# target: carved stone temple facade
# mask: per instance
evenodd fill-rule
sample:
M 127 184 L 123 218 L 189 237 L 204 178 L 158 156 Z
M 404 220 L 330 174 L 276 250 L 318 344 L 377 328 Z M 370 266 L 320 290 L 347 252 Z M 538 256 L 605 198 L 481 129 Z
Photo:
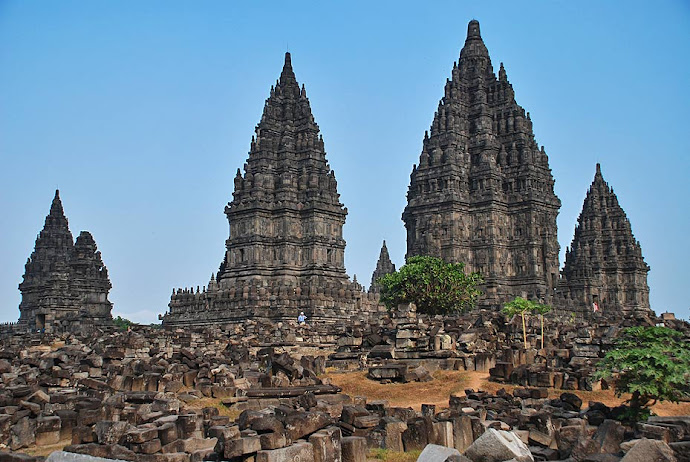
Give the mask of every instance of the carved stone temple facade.
M 238 168 L 234 181 L 233 199 L 224 210 L 230 225 L 230 235 L 226 242 L 226 252 L 218 273 L 203 290 L 183 289 L 174 290 L 163 323 L 170 326 L 209 324 L 221 322 L 235 322 L 248 318 L 295 319 L 302 310 L 309 319 L 327 322 L 373 313 L 386 309 L 379 306 L 377 297 L 363 292 L 361 285 L 349 279 L 344 266 L 345 241 L 342 236 L 347 210 L 340 201 L 334 172 L 330 169 L 319 128 L 314 119 L 304 86 L 299 86 L 292 68 L 290 54 L 286 53 L 284 66 L 278 82 L 271 89 L 250 147 L 249 156 L 242 173 Z
M 479 303 L 486 306 L 497 306 L 517 295 L 551 301 L 558 280 L 559 268 L 557 230 L 556 221 L 561 202 L 554 192 L 554 182 L 544 148 L 540 148 L 535 139 L 529 114 L 516 102 L 514 92 L 502 63 L 496 76 L 486 47 L 480 35 L 479 23 L 473 20 L 469 23 L 467 37 L 458 62 L 454 63 L 451 78 L 446 81 L 444 93 L 434 117 L 430 132 L 425 133 L 419 164 L 413 167 L 407 196 L 408 202 L 402 216 L 407 232 L 407 257 L 415 255 L 432 255 L 451 262 L 464 262 L 467 270 L 480 272 L 485 279 L 484 296 Z
M 380 293 L 380 287 L 376 280 L 388 274 L 394 273 L 397 269 L 390 259 L 389 253 L 386 244 L 384 239 L 375 270 L 373 273 L 369 290 L 371 292 Z
M 23 281 L 19 286 L 21 296 L 19 326 L 24 328 L 49 332 L 65 329 L 72 329 L 109 324 L 112 320 L 111 310 L 113 304 L 107 299 L 111 285 L 107 271 L 92 235 L 86 231 L 82 231 L 74 243 L 58 192 L 57 190 L 43 229 L 37 237 L 34 250 L 26 263 Z
M 591 313 L 594 301 L 603 311 L 637 315 L 649 312 L 647 267 L 617 199 L 598 173 L 588 195 L 563 272 L 559 275 L 559 249 L 556 220 L 561 204 L 554 191 L 554 181 L 545 150 L 535 140 L 530 116 L 518 103 L 502 63 L 496 75 L 476 21 L 470 21 L 464 46 L 447 82 L 429 133 L 425 133 L 418 165 L 413 166 L 403 218 L 407 232 L 407 256 L 430 255 L 452 262 L 464 262 L 467 270 L 480 272 L 485 280 L 481 307 L 498 308 L 517 295 L 553 304 L 557 310 Z M 200 325 L 224 322 L 239 322 L 247 318 L 294 319 L 303 310 L 309 319 L 330 323 L 338 320 L 377 316 L 386 309 L 379 305 L 377 278 L 395 270 L 384 241 L 368 294 L 345 274 L 343 228 L 347 210 L 340 201 L 335 176 L 326 159 L 324 144 L 303 86 L 298 86 L 288 52 L 279 81 L 273 86 L 251 143 L 247 163 L 235 175 L 233 198 L 225 210 L 231 229 L 218 275 L 213 275 L 207 287 L 174 290 L 163 323 L 168 326 Z
M 594 180 L 587 193 L 570 248 L 566 250 L 566 256 L 560 289 L 566 297 L 582 305 L 590 306 L 608 317 L 617 317 L 629 315 L 645 315 L 650 309 L 647 276 L 649 269 L 643 258 L 639 242 L 634 238 L 629 221 L 619 203 L 616 195 L 602 176 L 600 165 L 597 164 Z

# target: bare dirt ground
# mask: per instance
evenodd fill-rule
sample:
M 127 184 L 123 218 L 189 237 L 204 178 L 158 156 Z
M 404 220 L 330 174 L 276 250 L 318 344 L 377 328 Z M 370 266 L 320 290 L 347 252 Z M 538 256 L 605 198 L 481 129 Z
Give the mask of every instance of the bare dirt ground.
M 493 393 L 504 387 L 509 393 L 514 389 L 514 385 L 496 383 L 488 381 L 489 373 L 461 371 L 437 371 L 433 374 L 434 380 L 426 383 L 384 384 L 366 378 L 366 372 L 359 371 L 346 373 L 328 373 L 325 377 L 329 378 L 333 384 L 340 386 L 346 394 L 353 396 L 365 396 L 370 400 L 388 400 L 391 406 L 409 407 L 420 411 L 422 404 L 434 404 L 439 408 L 448 407 L 448 399 L 451 394 L 462 396 L 465 389 L 481 390 Z M 630 396 L 624 395 L 618 399 L 612 390 L 604 390 L 592 392 L 576 390 L 572 392 L 578 395 L 583 401 L 583 407 L 590 401 L 598 401 L 612 407 L 620 404 Z M 682 415 L 690 415 L 690 403 L 686 402 L 677 404 L 667 402 L 663 402 L 651 407 L 655 414 L 663 416 Z M 556 398 L 566 390 L 549 389 L 549 398 Z

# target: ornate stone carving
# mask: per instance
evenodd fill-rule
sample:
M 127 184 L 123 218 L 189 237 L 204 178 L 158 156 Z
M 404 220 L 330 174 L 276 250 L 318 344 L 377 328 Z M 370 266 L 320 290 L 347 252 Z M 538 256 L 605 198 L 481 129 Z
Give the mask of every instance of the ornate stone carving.
M 634 238 L 629 221 L 619 203 L 617 197 L 602 176 L 600 164 L 597 164 L 594 180 L 587 193 L 570 248 L 566 250 L 566 256 L 560 288 L 573 301 L 586 305 L 608 317 L 619 317 L 629 315 L 648 315 L 650 309 L 647 276 L 649 269 L 643 258 L 639 242 Z
M 339 200 L 335 175 L 328 165 L 323 140 L 313 116 L 304 86 L 300 88 L 293 72 L 290 54 L 286 53 L 284 66 L 279 81 L 272 87 L 250 148 L 249 155 L 243 173 L 238 169 L 235 177 L 233 199 L 224 210 L 230 225 L 225 255 L 217 276 L 212 277 L 207 290 L 179 289 L 172 294 L 169 313 L 162 319 L 165 325 L 208 324 L 223 321 L 232 322 L 251 317 L 264 317 L 274 319 L 294 319 L 303 310 L 309 319 L 332 320 L 345 318 L 378 309 L 377 298 L 362 292 L 361 285 L 348 279 L 344 265 L 345 240 L 341 237 L 347 210 Z
M 75 244 L 72 237 L 59 195 L 57 190 L 43 229 L 37 237 L 34 250 L 26 263 L 23 281 L 19 286 L 22 296 L 19 324 L 31 329 L 53 331 L 62 328 L 74 329 L 89 325 L 98 325 L 110 322 L 112 305 L 108 300 L 108 294 L 111 287 L 107 271 L 92 235 L 86 231 L 81 232 Z
M 380 291 L 380 287 L 376 281 L 380 278 L 388 274 L 394 273 L 396 270 L 395 266 L 390 259 L 385 240 L 384 239 L 375 270 L 372 275 L 371 284 L 369 290 L 370 292 L 379 293 Z
M 402 217 L 407 230 L 407 255 L 433 255 L 448 261 L 465 263 L 467 270 L 480 272 L 485 279 L 483 305 L 498 305 L 517 295 L 550 300 L 558 278 L 559 263 L 556 219 L 561 203 L 554 192 L 554 182 L 545 151 L 535 141 L 529 114 L 516 103 L 513 89 L 502 64 L 497 77 L 494 73 L 487 49 L 481 37 L 478 21 L 471 21 L 459 61 L 455 63 L 429 132 L 425 133 L 419 164 L 413 167 L 407 196 L 408 202 Z

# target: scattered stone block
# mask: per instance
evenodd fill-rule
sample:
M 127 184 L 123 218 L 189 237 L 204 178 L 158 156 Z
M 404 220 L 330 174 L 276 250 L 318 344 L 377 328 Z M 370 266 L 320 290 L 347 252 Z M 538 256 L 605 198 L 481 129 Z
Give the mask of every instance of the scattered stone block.
M 351 436 L 353 437 L 345 437 L 341 439 L 342 455 L 342 462 L 366 462 L 367 450 L 367 443 L 365 438 Z
M 518 462 L 534 462 L 533 456 L 526 445 L 513 433 L 489 428 L 466 450 L 464 455 L 475 462 L 501 462 L 514 459 Z
M 269 450 L 261 450 L 257 452 L 255 462 L 273 462 L 296 461 L 315 461 L 314 453 L 314 449 L 311 443 L 305 442 L 299 442 L 287 447 L 279 449 Z
M 457 449 L 435 444 L 428 444 L 421 453 L 417 459 L 417 462 L 446 462 L 452 457 L 462 457 L 460 453 Z

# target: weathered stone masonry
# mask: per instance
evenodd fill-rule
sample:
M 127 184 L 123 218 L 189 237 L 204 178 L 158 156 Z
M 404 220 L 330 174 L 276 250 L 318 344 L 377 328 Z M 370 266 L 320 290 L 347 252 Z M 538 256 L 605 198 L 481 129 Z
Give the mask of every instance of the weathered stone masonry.
M 554 193 L 554 183 L 546 153 L 535 140 L 529 115 L 515 100 L 514 92 L 502 63 L 497 77 L 494 73 L 487 49 L 481 37 L 478 21 L 470 21 L 465 45 L 447 83 L 429 133 L 425 133 L 419 164 L 413 167 L 407 196 L 408 202 L 402 217 L 407 230 L 407 255 L 433 255 L 448 261 L 465 263 L 468 270 L 481 272 L 485 280 L 485 294 L 480 303 L 487 306 L 498 305 L 517 295 L 550 300 L 557 282 L 559 269 L 556 219 L 561 203 Z
M 34 250 L 26 263 L 23 281 L 19 286 L 22 296 L 19 323 L 20 328 L 38 329 L 50 332 L 62 328 L 78 329 L 96 325 L 107 324 L 112 320 L 111 310 L 112 306 L 107 297 L 111 286 L 107 271 L 92 235 L 87 231 L 82 231 L 74 243 L 58 192 L 57 190 L 43 229 L 37 237 Z
M 345 239 L 341 236 L 347 210 L 339 200 L 335 175 L 328 165 L 323 140 L 313 116 L 304 86 L 300 87 L 293 72 L 290 54 L 286 53 L 284 66 L 279 80 L 271 90 L 251 144 L 248 160 L 244 167 L 244 174 L 238 169 L 235 177 L 233 199 L 225 209 L 230 226 L 230 235 L 226 242 L 226 253 L 218 273 L 204 290 L 178 289 L 172 295 L 169 313 L 162 319 L 165 325 L 205 324 L 236 321 L 252 317 L 264 317 L 274 319 L 293 319 L 303 310 L 311 320 L 333 320 L 366 315 L 382 310 L 375 295 L 364 293 L 358 283 L 350 281 L 344 266 Z

